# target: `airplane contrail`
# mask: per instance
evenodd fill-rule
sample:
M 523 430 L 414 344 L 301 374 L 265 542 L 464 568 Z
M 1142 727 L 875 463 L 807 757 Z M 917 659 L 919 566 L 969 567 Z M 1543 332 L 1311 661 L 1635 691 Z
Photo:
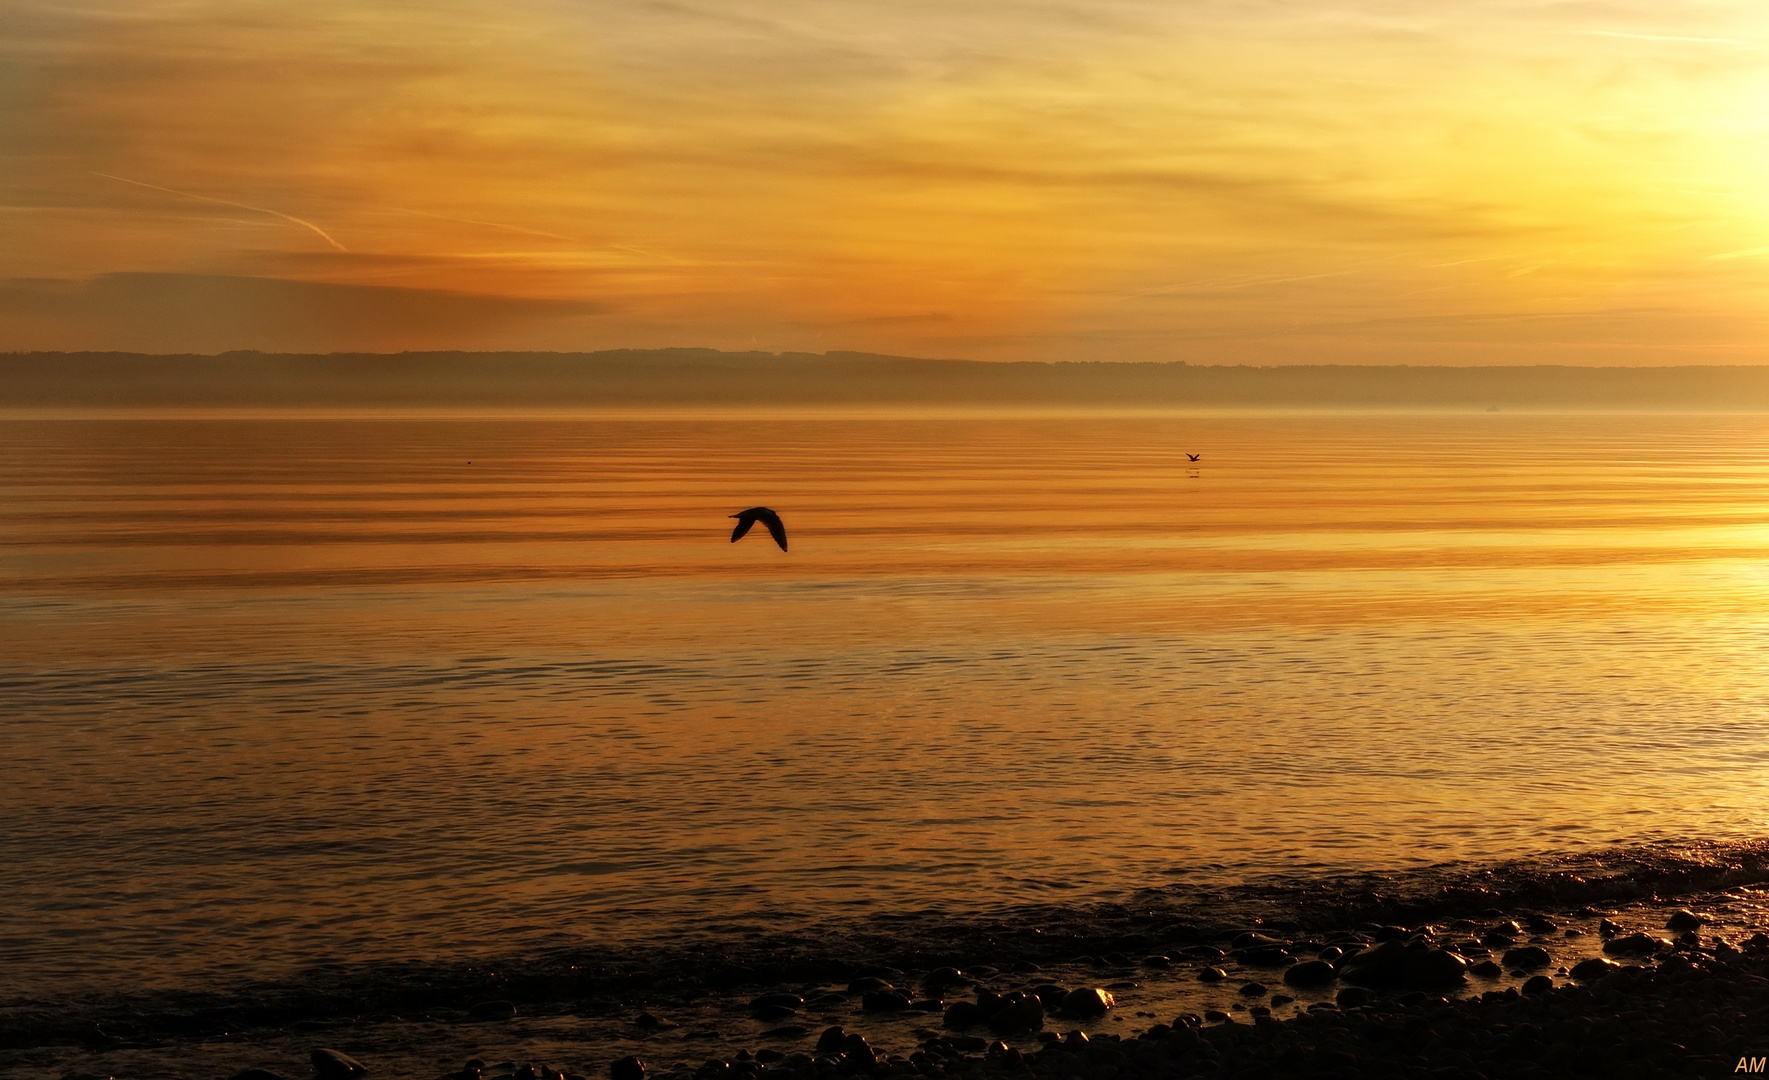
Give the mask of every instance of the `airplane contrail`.
M 348 252 L 347 248 L 315 224 L 305 220 L 276 210 L 209 197 L 95 171 L 93 175 L 201 201 L 209 202 L 275 216 L 302 226 L 314 232 L 334 248 L 342 252 Z

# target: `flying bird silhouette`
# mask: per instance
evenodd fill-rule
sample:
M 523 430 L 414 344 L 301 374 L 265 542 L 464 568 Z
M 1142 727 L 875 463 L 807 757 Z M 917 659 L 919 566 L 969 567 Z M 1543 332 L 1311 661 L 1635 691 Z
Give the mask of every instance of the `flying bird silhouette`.
M 729 516 L 738 520 L 731 537 L 733 544 L 740 539 L 759 521 L 765 526 L 782 551 L 788 550 L 785 529 L 778 515 L 768 507 L 754 507 Z
M 1197 462 L 1201 455 L 1188 453 L 1186 455 L 1191 462 Z

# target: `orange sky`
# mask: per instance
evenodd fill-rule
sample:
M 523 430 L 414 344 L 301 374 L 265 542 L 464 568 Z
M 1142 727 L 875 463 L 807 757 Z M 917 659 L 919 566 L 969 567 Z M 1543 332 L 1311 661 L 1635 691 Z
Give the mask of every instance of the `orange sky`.
M 0 348 L 121 348 L 138 350 L 715 347 L 1016 359 L 1182 359 L 1197 363 L 1758 363 L 1769 355 L 1769 8 L 1742 0 L 1347 0 L 1337 3 L 1276 0 L 450 0 L 420 5 L 368 0 L 0 0 Z

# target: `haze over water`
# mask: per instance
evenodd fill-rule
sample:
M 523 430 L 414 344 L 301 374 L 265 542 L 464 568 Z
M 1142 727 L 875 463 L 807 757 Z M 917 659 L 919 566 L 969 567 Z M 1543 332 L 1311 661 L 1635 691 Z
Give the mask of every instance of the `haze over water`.
M 0 749 L 14 779 L 0 790 L 0 992 L 211 984 L 325 961 L 484 956 L 581 941 L 644 940 L 861 913 L 1086 901 L 1147 886 L 1496 859 L 1654 839 L 1762 834 L 1769 473 L 1759 415 L 1456 415 L 551 417 L 18 418 L 0 425 Z M 761 503 L 781 511 L 793 545 L 784 555 L 759 532 L 730 545 L 728 514 Z

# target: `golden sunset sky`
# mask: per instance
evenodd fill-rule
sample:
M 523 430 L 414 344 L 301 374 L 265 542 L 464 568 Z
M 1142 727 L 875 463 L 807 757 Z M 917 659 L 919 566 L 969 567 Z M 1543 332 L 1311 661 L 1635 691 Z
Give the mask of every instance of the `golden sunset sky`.
M 0 349 L 274 350 L 553 349 L 677 346 L 1037 360 L 1186 360 L 1196 363 L 1755 363 L 1769 361 L 1769 8 L 1751 0 L 1237 0 L 449 0 L 420 4 L 382 0 L 0 0 Z

